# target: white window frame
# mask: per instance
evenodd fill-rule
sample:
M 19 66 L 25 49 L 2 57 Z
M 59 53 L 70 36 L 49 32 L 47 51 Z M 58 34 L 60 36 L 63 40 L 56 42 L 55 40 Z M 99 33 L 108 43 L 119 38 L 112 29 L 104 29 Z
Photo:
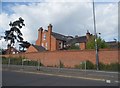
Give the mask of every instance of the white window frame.
M 43 36 L 43 40 L 46 40 L 46 32 Z
M 59 42 L 59 49 L 62 49 L 63 47 L 63 42 Z

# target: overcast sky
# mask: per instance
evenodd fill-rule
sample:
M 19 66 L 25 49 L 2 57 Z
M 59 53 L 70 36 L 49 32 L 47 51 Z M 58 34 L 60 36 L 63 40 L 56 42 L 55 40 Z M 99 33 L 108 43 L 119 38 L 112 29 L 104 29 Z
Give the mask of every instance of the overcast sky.
M 74 36 L 77 35 L 81 36 L 85 35 L 87 30 L 89 30 L 92 34 L 94 33 L 93 26 L 93 19 L 92 4 L 91 0 L 67 0 L 62 0 L 58 2 L 58 0 L 37 0 L 37 2 L 33 2 L 34 0 L 27 2 L 25 0 L 21 0 L 25 2 L 16 2 L 15 0 L 11 1 L 11 0 L 8 2 L 8 0 L 3 0 L 2 4 L 0 4 L 2 10 L 0 13 L 0 18 L 3 20 L 0 20 L 0 35 L 4 35 L 3 31 L 10 29 L 9 24 L 10 21 L 14 21 L 18 19 L 20 17 L 22 17 L 25 21 L 26 26 L 21 29 L 24 39 L 29 42 L 34 44 L 37 38 L 37 33 L 38 28 L 42 27 L 45 29 L 47 29 L 48 24 L 50 24 L 50 22 L 53 26 L 53 31 L 58 33 L 66 35 L 70 35 Z M 103 1 L 99 2 L 100 0 L 95 0 L 96 21 L 97 31 L 98 33 L 102 33 L 101 34 L 100 36 L 106 41 L 113 41 L 115 37 L 118 41 L 118 5 L 117 1 L 119 0 L 107 0 L 107 2 L 104 1 L 106 0 L 102 0 Z M 4 42 L 0 42 L 0 46 L 2 44 L 4 48 L 5 44 L 3 39 L 2 41 Z

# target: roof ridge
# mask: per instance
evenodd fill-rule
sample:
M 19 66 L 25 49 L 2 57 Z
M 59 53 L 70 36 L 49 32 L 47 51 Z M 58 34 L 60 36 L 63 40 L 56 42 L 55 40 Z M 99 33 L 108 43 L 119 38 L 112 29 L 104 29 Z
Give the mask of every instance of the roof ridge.
M 32 44 L 32 46 L 40 52 L 41 51 L 45 51 L 46 49 L 42 46 L 40 46 Z
M 59 34 L 61 33 L 51 32 L 57 34 L 64 36 L 65 36 L 67 35 Z

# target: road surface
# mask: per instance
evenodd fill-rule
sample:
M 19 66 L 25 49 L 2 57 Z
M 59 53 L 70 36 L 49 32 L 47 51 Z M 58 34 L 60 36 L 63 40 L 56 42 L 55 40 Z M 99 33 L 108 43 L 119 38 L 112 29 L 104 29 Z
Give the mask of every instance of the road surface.
M 2 76 L 3 78 L 2 82 L 3 86 L 118 86 L 118 83 L 107 83 L 104 81 L 87 79 L 75 78 L 63 77 L 65 76 L 61 77 L 63 76 L 50 75 L 42 74 L 32 73 L 26 72 L 26 73 L 21 71 L 21 72 L 12 71 L 8 70 L 4 70 L 1 72 L 3 72 Z

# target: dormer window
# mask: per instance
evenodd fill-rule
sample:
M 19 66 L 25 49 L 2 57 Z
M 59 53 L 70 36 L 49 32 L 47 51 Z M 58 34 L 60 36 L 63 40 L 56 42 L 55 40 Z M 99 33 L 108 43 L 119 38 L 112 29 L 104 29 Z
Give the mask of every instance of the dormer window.
M 46 34 L 44 34 L 43 39 L 44 40 L 46 40 Z

